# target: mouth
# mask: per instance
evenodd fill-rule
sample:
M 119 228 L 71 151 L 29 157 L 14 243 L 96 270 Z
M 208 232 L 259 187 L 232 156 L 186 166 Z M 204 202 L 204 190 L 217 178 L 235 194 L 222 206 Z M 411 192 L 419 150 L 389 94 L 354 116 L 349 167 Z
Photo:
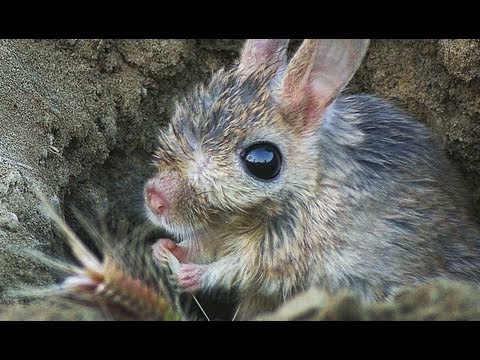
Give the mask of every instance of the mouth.
M 150 211 L 147 211 L 147 216 L 150 221 L 155 225 L 159 227 L 167 233 L 168 237 L 175 241 L 176 243 L 180 243 L 185 244 L 194 241 L 201 241 L 201 239 L 205 238 L 207 234 L 207 231 L 204 226 L 197 224 L 191 224 L 190 226 L 186 226 L 183 224 L 178 224 L 174 222 L 166 216 L 158 216 L 154 214 Z
M 193 229 L 184 227 L 176 227 L 175 226 L 173 230 L 172 227 L 162 226 L 162 228 L 167 232 L 171 239 L 175 241 L 178 244 L 183 244 L 185 247 L 189 243 L 196 241 L 200 241 L 205 238 L 207 233 L 205 229 L 201 228 L 197 229 Z

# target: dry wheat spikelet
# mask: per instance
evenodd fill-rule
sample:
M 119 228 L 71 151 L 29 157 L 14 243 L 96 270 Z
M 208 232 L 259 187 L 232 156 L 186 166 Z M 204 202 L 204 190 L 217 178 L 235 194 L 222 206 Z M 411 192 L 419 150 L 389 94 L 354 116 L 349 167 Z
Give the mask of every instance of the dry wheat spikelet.
M 53 268 L 67 275 L 62 283 L 39 288 L 31 288 L 13 289 L 11 293 L 13 297 L 24 297 L 28 298 L 58 296 L 82 302 L 99 309 L 109 318 L 113 320 L 185 320 L 186 316 L 180 304 L 178 291 L 166 281 L 166 277 L 150 258 L 150 249 L 138 239 L 143 240 L 140 234 L 133 235 L 133 241 L 117 239 L 110 241 L 108 233 L 99 231 L 76 210 L 76 216 L 97 246 L 101 254 L 100 258 L 94 254 L 57 213 L 46 198 L 38 189 L 33 189 L 41 202 L 41 208 L 62 234 L 73 255 L 79 264 L 75 265 L 52 257 L 39 251 L 31 249 L 27 250 L 10 249 L 19 255 L 28 257 Z

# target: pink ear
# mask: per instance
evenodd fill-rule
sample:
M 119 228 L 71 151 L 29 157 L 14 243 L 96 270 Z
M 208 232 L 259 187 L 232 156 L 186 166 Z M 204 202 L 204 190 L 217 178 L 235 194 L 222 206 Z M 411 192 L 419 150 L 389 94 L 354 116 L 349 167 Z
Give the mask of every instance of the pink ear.
M 238 71 L 244 78 L 260 70 L 264 71 L 270 75 L 276 75 L 284 70 L 286 66 L 286 51 L 288 44 L 288 39 L 250 39 L 246 41 L 241 54 L 241 58 L 238 67 Z
M 302 127 L 320 120 L 321 116 L 327 105 L 333 101 L 349 82 L 359 67 L 366 53 L 369 44 L 368 40 L 360 39 L 316 40 L 306 39 L 288 65 L 281 87 L 280 105 L 286 115 L 296 123 L 300 123 Z

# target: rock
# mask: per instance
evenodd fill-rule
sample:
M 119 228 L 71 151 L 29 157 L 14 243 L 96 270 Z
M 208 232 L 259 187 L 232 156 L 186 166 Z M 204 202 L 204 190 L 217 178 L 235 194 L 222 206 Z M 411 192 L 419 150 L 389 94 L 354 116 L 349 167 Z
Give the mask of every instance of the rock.
M 0 228 L 2 228 L 8 230 L 13 231 L 18 228 L 19 224 L 18 218 L 16 214 L 8 211 L 3 211 L 0 207 Z
M 263 315 L 256 320 L 317 320 L 321 321 L 342 320 L 352 321 L 367 320 L 385 321 L 390 320 L 400 320 L 404 321 L 423 320 L 451 321 L 464 320 L 480 320 L 480 288 L 474 285 L 442 280 L 438 280 L 419 286 L 402 288 L 391 301 L 376 303 L 362 303 L 356 295 L 344 291 L 334 296 L 328 296 L 320 290 L 311 290 L 305 294 L 300 294 L 271 314 Z M 302 299 L 310 299 L 307 304 Z M 289 314 L 288 318 L 284 314 Z
M 260 316 L 255 320 L 274 321 L 272 320 L 278 321 L 301 320 L 307 319 L 312 317 L 312 314 L 325 307 L 330 299 L 329 295 L 324 291 L 318 289 L 312 288 L 296 297 L 286 304 L 282 306 L 273 314 L 265 314 Z
M 0 321 L 97 321 L 108 320 L 108 316 L 97 310 L 79 303 L 63 299 L 58 298 L 54 299 L 50 299 L 37 301 L 30 304 L 0 305 Z
M 440 43 L 439 55 L 442 61 L 449 73 L 466 82 L 469 82 L 473 79 L 480 77 L 480 40 L 472 39 L 460 39 L 456 40 L 441 40 Z

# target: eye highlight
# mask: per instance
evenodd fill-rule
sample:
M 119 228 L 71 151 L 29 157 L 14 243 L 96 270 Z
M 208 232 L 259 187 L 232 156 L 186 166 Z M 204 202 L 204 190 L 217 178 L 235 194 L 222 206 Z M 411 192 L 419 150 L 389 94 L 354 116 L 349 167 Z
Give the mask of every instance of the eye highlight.
M 257 143 L 250 146 L 243 151 L 241 158 L 247 172 L 259 179 L 264 180 L 272 180 L 277 177 L 280 171 L 282 163 L 282 157 L 277 147 L 270 143 L 263 142 L 261 143 Z

